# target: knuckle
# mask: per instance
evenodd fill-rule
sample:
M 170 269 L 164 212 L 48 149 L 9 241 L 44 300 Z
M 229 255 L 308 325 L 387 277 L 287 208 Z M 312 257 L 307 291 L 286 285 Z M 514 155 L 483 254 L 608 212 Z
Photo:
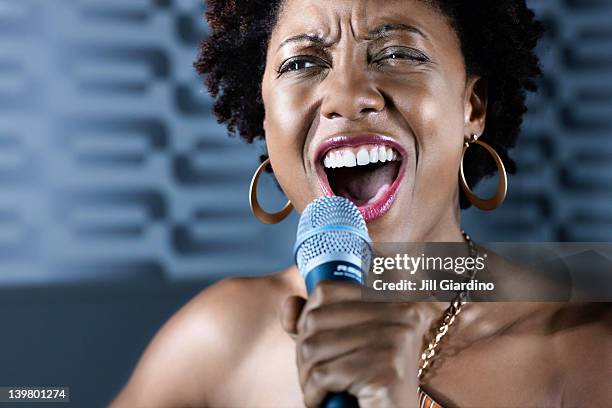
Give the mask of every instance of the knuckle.
M 317 299 L 321 302 L 323 302 L 329 298 L 329 297 L 333 291 L 333 283 L 330 281 L 323 280 L 315 287 L 314 294 Z
M 319 340 L 316 336 L 310 336 L 302 340 L 300 347 L 300 353 L 303 360 L 308 360 L 312 358 L 318 348 Z
M 312 407 L 316 407 L 316 402 L 314 397 L 313 392 L 308 384 L 303 385 L 303 401 L 305 406 L 309 408 Z
M 408 328 L 403 326 L 397 325 L 392 325 L 385 328 L 385 334 L 387 338 L 393 346 L 401 349 L 407 342 L 409 342 L 412 336 L 412 331 Z
M 308 376 L 310 368 L 309 364 L 298 362 L 298 371 L 299 381 L 302 388 L 304 390 L 307 388 L 308 384 Z
M 310 332 L 316 331 L 319 329 L 321 317 L 321 311 L 318 307 L 309 311 L 305 318 L 304 323 L 304 327 L 305 331 Z
M 381 358 L 387 368 L 385 371 L 385 377 L 387 382 L 391 383 L 396 380 L 401 378 L 405 369 L 405 362 L 396 351 L 395 349 L 391 348 L 382 353 Z
M 315 387 L 311 384 L 307 384 L 303 390 L 303 395 L 304 405 L 309 408 L 315 408 L 319 406 L 321 398 L 321 392 Z
M 411 325 L 420 320 L 420 314 L 416 306 L 412 303 L 405 302 L 401 302 L 396 304 L 397 312 L 402 317 L 402 321 L 411 324 Z
M 317 364 L 312 367 L 310 374 L 310 379 L 313 384 L 320 386 L 324 384 L 327 377 L 329 371 L 326 365 L 322 364 Z
M 308 394 L 306 393 L 304 393 L 304 405 L 308 408 L 316 408 L 317 406 L 316 400 Z

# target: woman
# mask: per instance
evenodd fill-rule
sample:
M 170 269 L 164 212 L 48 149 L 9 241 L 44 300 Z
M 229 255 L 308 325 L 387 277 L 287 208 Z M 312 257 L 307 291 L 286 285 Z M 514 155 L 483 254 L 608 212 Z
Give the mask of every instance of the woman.
M 197 66 L 216 102 L 214 109 L 220 121 L 249 141 L 264 137 L 275 177 L 298 213 L 316 197 L 332 194 L 346 196 L 361 208 L 373 242 L 465 242 L 460 226 L 460 209 L 474 203 L 487 210 L 499 206 L 505 194 L 504 182 L 493 200 L 478 200 L 468 188 L 499 169 L 500 179 L 515 166 L 507 154 L 519 132 L 526 90 L 534 90 L 539 70 L 534 50 L 542 28 L 522 0 L 491 1 L 409 0 L 300 0 L 266 1 L 210 0 L 207 15 L 212 32 L 202 46 Z M 501 406 L 505 407 L 612 406 L 612 395 L 608 389 L 612 365 L 611 314 L 608 307 L 549 304 L 468 304 L 439 346 L 435 368 L 417 376 L 420 355 L 448 304 L 436 302 L 392 303 L 362 302 L 359 286 L 324 281 L 308 299 L 300 273 L 293 266 L 284 271 L 259 278 L 227 279 L 205 290 L 175 315 L 154 338 L 113 407 L 278 406 L 319 406 L 329 393 L 347 391 L 358 399 L 360 406 L 437 406 L 452 407 Z M 277 221 L 287 213 L 266 217 L 256 212 L 265 222 Z M 472 146 L 462 159 L 464 145 Z M 428 395 L 416 393 L 419 384 Z M 463 161 L 465 178 L 458 175 Z

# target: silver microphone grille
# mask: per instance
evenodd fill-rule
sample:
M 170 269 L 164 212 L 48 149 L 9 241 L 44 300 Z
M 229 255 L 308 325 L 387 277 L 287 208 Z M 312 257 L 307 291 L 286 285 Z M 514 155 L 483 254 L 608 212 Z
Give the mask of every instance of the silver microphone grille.
M 356 206 L 346 198 L 335 196 L 331 197 L 321 197 L 315 200 L 307 206 L 301 216 L 298 227 L 296 243 L 294 248 L 296 263 L 301 272 L 304 273 L 309 262 L 328 255 L 347 255 L 359 261 L 364 270 L 368 270 L 371 259 L 371 243 L 367 230 L 366 222 Z

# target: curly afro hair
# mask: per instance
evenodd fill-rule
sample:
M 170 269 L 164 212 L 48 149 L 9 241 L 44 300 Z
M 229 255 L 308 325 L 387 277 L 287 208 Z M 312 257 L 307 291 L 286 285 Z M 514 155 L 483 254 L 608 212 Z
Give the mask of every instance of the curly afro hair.
M 485 131 L 480 139 L 490 144 L 500 155 L 509 173 L 516 173 L 516 163 L 508 156 L 508 150 L 514 146 L 520 131 L 523 115 L 527 110 L 525 105 L 526 91 L 537 91 L 536 81 L 541 72 L 535 48 L 543 32 L 543 27 L 523 0 L 422 0 L 438 9 L 448 17 L 460 41 L 468 75 L 479 75 L 487 83 L 488 101 Z M 282 5 L 282 0 L 207 0 L 208 6 L 206 16 L 211 32 L 207 39 L 201 42 L 197 59 L 194 65 L 198 73 L 205 76 L 205 84 L 215 100 L 214 112 L 220 123 L 225 123 L 231 135 L 237 133 L 249 143 L 265 136 L 263 128 L 264 108 L 261 93 L 261 82 L 265 66 L 267 45 Z M 496 171 L 495 164 L 483 149 L 471 148 L 466 154 L 464 169 L 468 183 L 472 188 L 484 177 L 493 175 Z M 461 191 L 460 204 L 462 209 L 470 207 L 470 203 Z

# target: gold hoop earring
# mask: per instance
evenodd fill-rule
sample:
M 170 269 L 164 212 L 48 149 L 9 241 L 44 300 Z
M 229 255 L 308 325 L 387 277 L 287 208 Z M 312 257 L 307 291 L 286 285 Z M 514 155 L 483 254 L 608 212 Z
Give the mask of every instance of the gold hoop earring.
M 478 140 L 477 135 L 472 135 L 469 141 L 465 142 L 461 159 L 460 168 L 460 178 L 462 190 L 470 202 L 478 208 L 482 210 L 489 211 L 499 208 L 505 200 L 507 192 L 507 176 L 505 168 L 500 156 L 498 154 L 491 146 L 484 142 Z M 496 194 L 494 196 L 487 199 L 482 199 L 474 194 L 469 187 L 465 178 L 463 164 L 465 153 L 471 144 L 478 144 L 487 150 L 493 158 L 496 164 L 499 173 L 498 180 L 498 186 Z
M 293 208 L 291 201 L 288 201 L 286 205 L 279 212 L 273 213 L 268 213 L 262 209 L 257 200 L 257 186 L 259 178 L 266 166 L 270 163 L 270 159 L 268 157 L 258 168 L 252 178 L 249 191 L 249 205 L 254 216 L 261 222 L 267 224 L 275 224 L 280 222 L 286 218 L 289 215 Z

